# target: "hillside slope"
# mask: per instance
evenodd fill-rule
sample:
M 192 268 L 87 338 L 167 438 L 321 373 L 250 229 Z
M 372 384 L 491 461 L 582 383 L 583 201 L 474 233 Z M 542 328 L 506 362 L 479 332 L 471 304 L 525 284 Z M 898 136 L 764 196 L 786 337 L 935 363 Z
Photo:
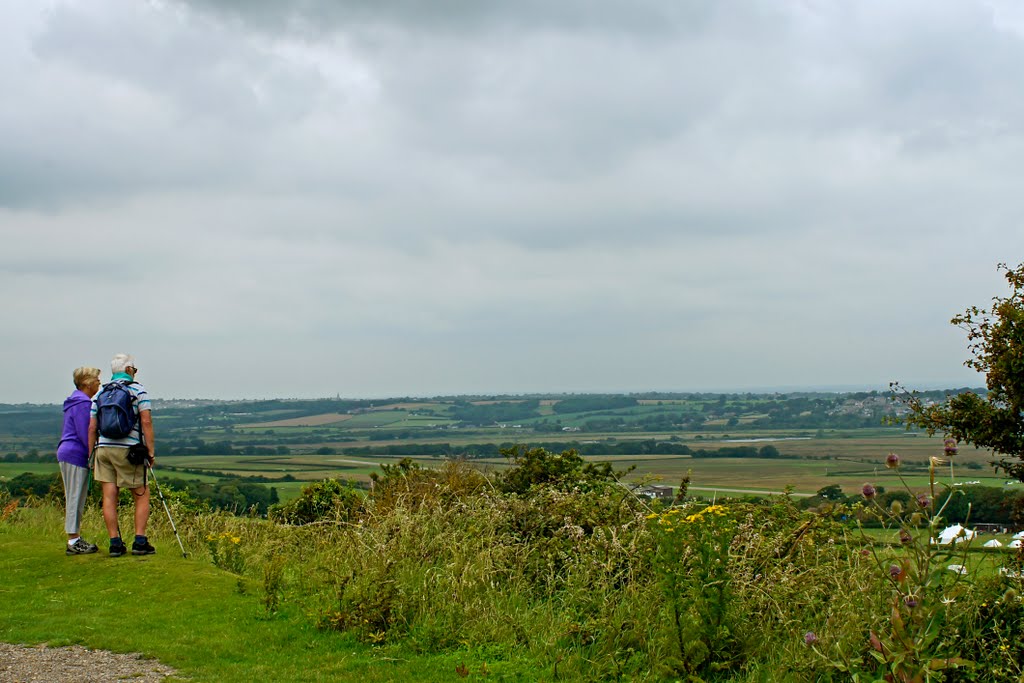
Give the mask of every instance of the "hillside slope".
M 254 680 L 293 681 L 403 681 L 456 680 L 459 661 L 364 646 L 331 632 L 317 631 L 305 615 L 284 613 L 268 616 L 260 603 L 255 586 L 200 559 L 183 559 L 172 538 L 153 538 L 159 552 L 155 556 L 110 558 L 102 544 L 98 554 L 68 558 L 63 554 L 60 511 L 53 508 L 19 509 L 14 518 L 0 523 L 0 642 L 57 646 L 79 644 L 91 649 L 144 653 L 179 671 L 177 680 L 249 683 Z M 97 528 L 85 528 L 84 535 L 91 540 L 104 540 Z M 490 674 L 489 681 L 502 679 Z

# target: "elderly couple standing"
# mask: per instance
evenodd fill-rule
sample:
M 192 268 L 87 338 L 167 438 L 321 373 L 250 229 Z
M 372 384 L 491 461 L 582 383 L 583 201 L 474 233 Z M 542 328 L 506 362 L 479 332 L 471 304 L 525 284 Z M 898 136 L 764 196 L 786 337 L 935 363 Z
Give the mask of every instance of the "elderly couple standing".
M 81 523 L 88 491 L 89 459 L 93 455 L 93 475 L 102 486 L 103 516 L 110 539 L 109 554 L 115 557 L 126 554 L 128 550 L 120 534 L 117 509 L 119 490 L 124 487 L 132 491 L 135 503 L 134 525 L 135 535 L 131 548 L 132 555 L 148 555 L 156 552 L 146 537 L 150 500 L 146 468 L 156 463 L 150 401 L 144 387 L 135 380 L 138 370 L 134 357 L 127 354 L 116 354 L 111 363 L 111 383 L 122 383 L 132 395 L 135 424 L 130 433 L 122 438 L 111 438 L 99 433 L 97 417 L 97 395 L 101 390 L 100 369 L 91 367 L 80 367 L 74 371 L 73 378 L 76 389 L 65 401 L 63 430 L 57 454 L 64 485 L 66 502 L 65 530 L 67 534 L 66 555 L 90 554 L 97 552 L 97 546 L 84 540 L 80 535 Z M 148 463 L 133 464 L 128 461 L 129 449 L 141 443 L 149 449 Z

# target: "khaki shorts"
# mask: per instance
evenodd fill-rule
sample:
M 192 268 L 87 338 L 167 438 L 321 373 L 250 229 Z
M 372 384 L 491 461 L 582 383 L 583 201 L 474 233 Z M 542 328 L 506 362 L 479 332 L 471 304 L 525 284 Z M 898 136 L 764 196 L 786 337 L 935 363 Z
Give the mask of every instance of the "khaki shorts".
M 133 465 L 127 461 L 128 447 L 101 446 L 96 448 L 94 464 L 94 477 L 96 481 L 106 483 L 114 483 L 120 488 L 136 489 L 147 485 L 147 479 L 144 465 Z

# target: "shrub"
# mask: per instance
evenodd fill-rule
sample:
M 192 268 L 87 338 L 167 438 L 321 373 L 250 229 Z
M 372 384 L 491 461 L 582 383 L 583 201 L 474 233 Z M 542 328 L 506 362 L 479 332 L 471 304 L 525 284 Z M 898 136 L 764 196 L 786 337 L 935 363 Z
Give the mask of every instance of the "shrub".
M 511 461 L 512 467 L 499 476 L 498 481 L 501 490 L 507 493 L 526 494 L 532 487 L 550 487 L 565 490 L 591 490 L 605 483 L 614 482 L 616 478 L 610 463 L 586 463 L 576 450 L 567 450 L 560 453 L 551 453 L 543 448 L 528 449 L 522 446 L 515 446 L 501 451 L 504 456 Z
M 12 496 L 22 498 L 32 497 L 37 498 L 43 498 L 48 496 L 63 497 L 63 486 L 61 476 L 59 472 L 51 474 L 36 474 L 28 472 L 23 472 L 5 482 L 0 482 L 0 488 L 4 488 Z
M 362 497 L 352 485 L 335 479 L 329 479 L 313 483 L 303 488 L 299 497 L 286 503 L 273 505 L 269 508 L 268 517 L 272 521 L 283 524 L 302 525 L 325 520 L 332 520 L 338 522 L 348 522 L 353 520 L 362 503 Z
M 371 490 L 369 495 L 378 513 L 393 507 L 406 508 L 432 504 L 442 501 L 453 501 L 488 490 L 492 490 L 493 486 L 487 477 L 471 466 L 463 459 L 446 461 L 440 468 L 425 468 L 408 458 L 404 458 L 394 465 L 381 464 L 382 473 L 371 473 Z

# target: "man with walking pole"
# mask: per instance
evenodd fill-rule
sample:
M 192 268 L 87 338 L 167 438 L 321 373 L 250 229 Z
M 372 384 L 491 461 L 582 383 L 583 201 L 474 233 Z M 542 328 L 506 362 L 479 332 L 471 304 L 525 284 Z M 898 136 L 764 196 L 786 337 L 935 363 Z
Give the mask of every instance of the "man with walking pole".
M 148 541 L 146 531 L 150 508 L 150 496 L 146 472 L 155 464 L 155 449 L 150 400 L 144 386 L 135 380 L 138 370 L 134 357 L 127 354 L 116 354 L 111 362 L 112 378 L 92 399 L 89 428 L 89 446 L 94 455 L 94 479 L 101 483 L 103 516 L 110 539 L 109 553 L 113 557 L 123 556 L 128 550 L 119 530 L 117 505 L 120 488 L 128 488 L 134 497 L 134 539 L 130 548 L 133 555 L 150 555 L 157 551 Z

